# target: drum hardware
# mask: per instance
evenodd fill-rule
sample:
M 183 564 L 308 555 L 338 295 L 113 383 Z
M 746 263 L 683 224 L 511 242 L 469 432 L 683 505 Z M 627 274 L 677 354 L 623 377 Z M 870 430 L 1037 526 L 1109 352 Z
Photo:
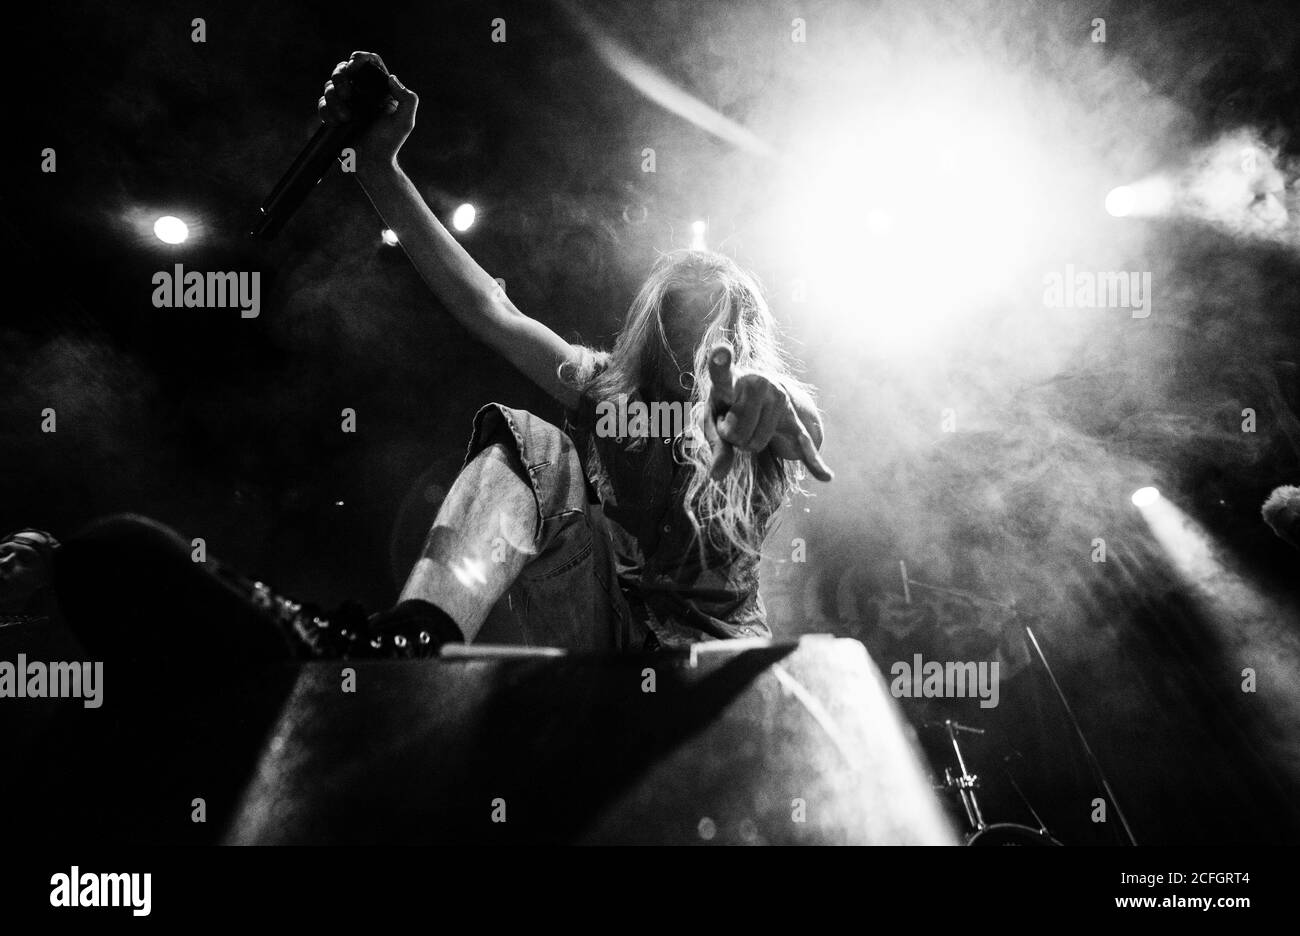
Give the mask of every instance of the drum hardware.
M 958 732 L 980 735 L 986 734 L 984 730 L 962 725 L 948 718 L 941 723 L 927 722 L 927 727 L 944 727 L 961 773 L 954 775 L 951 767 L 944 768 L 945 783 L 935 789 L 956 790 L 965 811 L 969 828 L 965 835 L 967 846 L 1058 846 L 1062 844 L 1052 837 L 1048 829 L 1005 767 L 1004 772 L 1038 824 L 1038 829 L 1014 823 L 989 823 L 985 820 L 976 791 L 980 784 L 978 775 L 970 773 L 958 738 Z
M 1029 641 L 1043 666 L 1051 682 L 1069 720 L 1077 736 L 1088 763 L 1114 809 L 1130 845 L 1134 846 L 1138 844 L 1127 819 L 1098 760 L 1094 754 L 1052 670 L 1032 629 L 1026 624 L 1022 624 Z M 1018 619 L 1018 612 L 1013 612 Z
M 937 586 L 911 579 L 908 574 L 905 562 L 900 559 L 899 564 L 905 599 L 910 605 L 911 597 L 911 588 L 916 587 L 997 607 L 1010 611 L 1013 618 L 1021 625 L 1028 643 L 1047 675 L 1079 742 L 1086 760 L 1110 803 L 1114 808 L 1129 844 L 1134 846 L 1138 844 L 1131 827 L 1098 760 L 1092 750 L 1046 657 L 1038 638 L 1028 623 L 1022 620 L 1020 611 L 1015 601 L 1008 603 L 997 601 L 968 591 Z M 950 729 L 954 745 L 956 740 Z M 977 830 L 976 835 L 981 834 L 982 830 Z
M 1034 820 L 1038 824 L 1039 832 L 1046 837 L 1048 833 L 1046 825 L 1020 787 L 1011 771 L 1007 765 L 1013 759 L 1022 760 L 1023 758 L 1018 751 L 1003 758 L 1003 772 L 1011 785 Z

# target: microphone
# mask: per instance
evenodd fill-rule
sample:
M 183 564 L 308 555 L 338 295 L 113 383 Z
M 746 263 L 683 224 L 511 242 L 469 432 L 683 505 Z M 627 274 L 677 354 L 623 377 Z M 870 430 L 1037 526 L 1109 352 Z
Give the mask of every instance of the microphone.
M 1277 536 L 1295 548 L 1300 549 L 1300 487 L 1290 486 L 1283 486 L 1275 489 L 1263 504 L 1261 511 L 1263 518 Z
M 346 124 L 335 126 L 322 124 L 260 207 L 258 216 L 248 233 L 250 237 L 263 240 L 273 239 L 279 231 L 323 177 L 342 149 L 361 134 L 377 117 L 388 94 L 388 74 L 373 63 L 365 62 L 349 74 L 353 89 L 353 98 L 347 103 L 355 118 Z

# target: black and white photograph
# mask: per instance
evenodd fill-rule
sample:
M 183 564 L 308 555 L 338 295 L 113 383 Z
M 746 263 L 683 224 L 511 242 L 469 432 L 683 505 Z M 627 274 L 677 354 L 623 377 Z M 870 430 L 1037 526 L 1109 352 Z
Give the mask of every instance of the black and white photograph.
M 922 901 L 932 922 L 1068 920 L 1084 915 L 1244 925 L 1300 841 L 1300 21 L 1286 0 L 1142 2 L 1043 0 L 443 0 L 365 5 L 299 0 L 44 0 L 12 14 L 0 335 L 0 816 L 7 851 L 31 856 L 0 885 L 4 905 L 54 921 L 191 923 L 236 878 L 266 889 L 268 922 L 313 899 L 269 889 L 295 875 L 383 892 L 387 867 L 467 866 L 482 852 L 574 846 L 873 846 L 873 905 Z M 945 892 L 985 900 L 984 912 L 944 906 Z M 457 895 L 430 875 L 408 885 Z

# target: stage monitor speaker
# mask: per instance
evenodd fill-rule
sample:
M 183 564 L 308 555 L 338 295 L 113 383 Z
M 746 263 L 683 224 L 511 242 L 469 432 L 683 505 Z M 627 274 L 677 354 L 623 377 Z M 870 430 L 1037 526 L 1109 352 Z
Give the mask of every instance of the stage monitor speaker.
M 5 815 L 9 840 L 97 844 L 564 843 L 956 843 L 883 677 L 858 641 L 810 636 L 796 642 L 722 641 L 666 653 L 608 657 L 460 646 L 436 660 L 240 665 L 204 657 L 181 662 L 105 661 L 100 706 L 87 709 L 80 699 L 6 699 L 0 706 L 0 733 L 8 742 L 7 768 L 0 772 L 0 801 L 23 805 Z
M 933 793 L 884 680 L 860 642 L 808 636 L 795 643 L 729 640 L 664 654 L 602 657 L 459 648 L 463 655 L 429 662 L 318 663 L 303 666 L 229 825 L 227 842 L 258 844 L 502 843 L 681 844 L 956 844 L 956 839 Z

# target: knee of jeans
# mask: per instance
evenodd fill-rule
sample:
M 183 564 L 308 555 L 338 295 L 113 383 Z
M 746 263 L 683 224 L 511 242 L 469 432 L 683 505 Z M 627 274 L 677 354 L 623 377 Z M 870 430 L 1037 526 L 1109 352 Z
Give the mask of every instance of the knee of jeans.
M 504 463 L 522 483 L 529 493 L 527 513 L 529 530 L 520 532 L 520 536 L 529 538 L 529 550 L 542 534 L 543 524 L 541 507 L 536 488 L 524 467 L 516 446 L 512 442 L 508 444 L 501 440 L 487 442 L 473 458 L 465 470 L 473 476 L 475 472 L 484 472 L 486 461 Z M 490 497 L 502 493 L 499 489 L 500 475 L 496 476 L 495 485 L 490 475 L 486 478 L 481 474 L 475 476 L 473 487 L 466 489 L 466 496 L 477 498 L 486 495 Z
M 518 477 L 531 487 L 531 482 L 520 452 L 518 442 L 504 420 L 498 420 L 483 440 L 483 447 L 476 457 L 498 458 L 506 463 Z

